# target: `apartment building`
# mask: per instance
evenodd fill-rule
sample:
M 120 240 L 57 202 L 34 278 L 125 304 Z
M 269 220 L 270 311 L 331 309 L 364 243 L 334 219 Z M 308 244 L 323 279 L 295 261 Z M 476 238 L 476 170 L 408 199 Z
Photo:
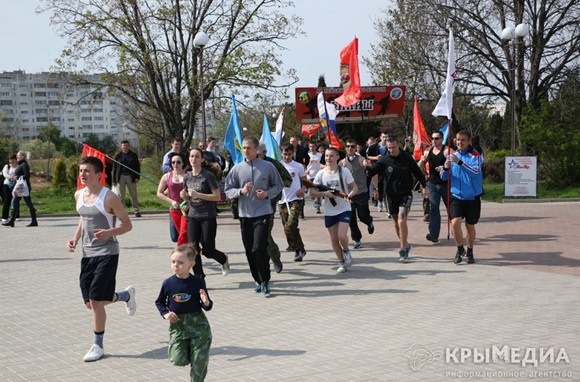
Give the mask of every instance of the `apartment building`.
M 112 95 L 107 88 L 99 88 L 95 85 L 75 83 L 71 75 L 67 74 L 46 72 L 29 74 L 22 71 L 16 71 L 8 72 L 4 71 L 0 76 L 0 124 L 7 135 L 14 135 L 24 140 L 37 138 L 41 127 L 50 124 L 57 126 L 63 137 L 84 141 L 90 134 L 94 134 L 101 139 L 108 135 L 119 141 L 126 139 L 130 140 L 133 144 L 137 145 L 137 135 L 129 129 L 129 124 L 123 117 L 123 111 L 126 106 L 121 99 Z M 99 83 L 99 75 L 90 75 L 85 78 L 92 83 Z

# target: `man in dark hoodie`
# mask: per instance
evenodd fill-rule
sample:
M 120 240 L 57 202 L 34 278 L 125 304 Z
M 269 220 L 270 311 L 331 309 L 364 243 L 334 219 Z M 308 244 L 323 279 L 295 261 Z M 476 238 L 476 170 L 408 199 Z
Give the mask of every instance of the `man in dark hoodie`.
M 421 185 L 421 191 L 424 198 L 428 196 L 428 191 L 426 187 L 425 177 L 412 156 L 406 152 L 400 149 L 398 139 L 394 136 L 390 135 L 386 137 L 387 154 L 379 158 L 372 166 L 368 160 L 363 161 L 365 167 L 369 167 L 368 172 L 368 176 L 373 176 L 376 174 L 383 174 L 384 180 L 384 189 L 387 200 L 388 210 L 392 217 L 397 235 L 400 240 L 399 262 L 407 262 L 411 246 L 407 241 L 408 235 L 408 229 L 407 220 L 413 198 L 412 194 L 414 182 L 414 177 Z

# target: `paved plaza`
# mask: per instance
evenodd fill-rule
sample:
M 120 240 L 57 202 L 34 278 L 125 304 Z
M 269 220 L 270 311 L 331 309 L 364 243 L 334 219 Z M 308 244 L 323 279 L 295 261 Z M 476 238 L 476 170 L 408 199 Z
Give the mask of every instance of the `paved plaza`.
M 426 228 L 418 203 L 414 204 L 410 219 L 411 262 L 404 264 L 398 262 L 398 246 L 391 221 L 373 208 L 376 230 L 370 237 L 363 228 L 363 248 L 353 251 L 354 265 L 344 274 L 335 274 L 337 263 L 321 215 L 315 215 L 309 199 L 305 219 L 299 223 L 308 254 L 302 263 L 293 262 L 278 218 L 273 234 L 283 253 L 284 269 L 281 274 L 272 273 L 272 295 L 268 299 L 253 293 L 254 284 L 244 256 L 238 224 L 227 212 L 220 215 L 217 247 L 229 255 L 232 272 L 224 278 L 218 263 L 204 258 L 206 280 L 215 308 L 207 313 L 214 337 L 207 381 L 499 381 L 579 381 L 580 377 L 580 247 L 577 218 L 580 212 L 579 202 L 483 204 L 475 251 L 476 265 L 453 264 L 454 243 L 448 240 L 446 223 L 442 228 L 444 238 L 437 246 L 425 240 Z M 128 317 L 122 304 L 109 305 L 104 359 L 86 364 L 81 359 L 92 344 L 91 315 L 82 302 L 78 282 L 80 248 L 73 254 L 66 252 L 65 243 L 73 236 L 78 217 L 39 217 L 39 228 L 25 228 L 26 222 L 18 222 L 15 228 L 0 227 L 0 381 L 188 381 L 189 369 L 172 366 L 167 359 L 168 324 L 161 318 L 154 305 L 162 280 L 170 276 L 168 214 L 157 213 L 133 220 L 134 230 L 119 238 L 122 247 L 116 289 L 135 286 L 138 306 L 136 316 Z

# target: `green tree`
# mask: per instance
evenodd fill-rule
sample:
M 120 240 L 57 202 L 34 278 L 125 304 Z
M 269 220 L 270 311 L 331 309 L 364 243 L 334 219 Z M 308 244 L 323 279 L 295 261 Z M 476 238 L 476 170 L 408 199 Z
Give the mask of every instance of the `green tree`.
M 21 150 L 28 152 L 30 151 L 31 159 L 49 159 L 56 150 L 54 143 L 50 142 L 45 142 L 39 139 L 33 139 L 24 142 L 21 146 Z
M 173 137 L 183 137 L 185 146 L 190 145 L 195 131 L 202 98 L 230 96 L 232 89 L 238 89 L 237 93 L 260 90 L 285 92 L 287 86 L 297 81 L 295 71 L 281 72 L 282 63 L 280 53 L 283 41 L 300 34 L 301 19 L 296 16 L 288 16 L 280 10 L 294 6 L 290 0 L 209 0 L 189 1 L 167 0 L 77 0 L 72 7 L 69 0 L 42 0 L 42 11 L 51 12 L 51 21 L 59 33 L 69 41 L 58 63 L 60 69 L 70 71 L 82 62 L 86 70 L 102 73 L 101 80 L 118 95 L 124 97 L 134 107 L 126 111 L 137 118 L 147 117 L 149 123 L 134 123 L 135 129 L 144 134 L 153 134 L 155 139 L 169 140 Z M 203 49 L 203 90 L 201 90 L 200 64 L 202 51 L 194 46 L 194 35 L 203 30 L 210 36 L 210 41 Z M 279 85 L 274 84 L 280 77 L 288 79 Z
M 90 133 L 87 138 L 83 143 L 85 143 L 92 147 L 92 148 L 102 151 L 101 148 L 101 142 L 97 135 L 93 133 Z
M 53 187 L 60 189 L 61 188 L 68 188 L 70 185 L 67 174 L 67 169 L 65 157 L 61 157 L 56 160 L 55 166 L 54 175 L 52 179 L 52 183 Z
M 540 178 L 546 180 L 547 187 L 560 188 L 580 183 L 580 157 L 578 153 L 580 149 L 580 134 L 578 134 L 577 125 L 580 118 L 580 106 L 578 102 L 578 94 L 580 94 L 580 76 L 576 74 L 563 84 L 553 101 L 543 101 L 540 108 L 534 108 L 530 106 L 524 115 L 521 124 L 522 140 L 538 157 Z
M 106 135 L 100 142 L 100 146 L 99 146 L 101 151 L 107 154 L 110 154 L 115 152 L 119 150 L 119 142 L 114 139 L 111 135 Z
M 70 186 L 72 187 L 76 187 L 77 185 L 78 173 L 79 169 L 79 165 L 76 160 L 75 160 L 70 163 L 67 173 L 67 178 Z
M 60 147 L 59 152 L 65 157 L 71 157 L 76 155 L 81 152 L 79 150 L 78 152 L 77 144 L 72 142 L 68 139 L 63 137 L 61 137 L 61 141 L 59 146 L 57 147 Z
M 45 142 L 50 142 L 54 143 L 55 147 L 58 149 L 61 142 L 61 133 L 57 126 L 53 124 L 41 126 L 40 125 L 39 130 L 38 138 Z
M 16 137 L 12 135 L 7 134 L 7 133 L 0 124 L 0 165 L 3 167 L 8 161 L 9 156 L 16 153 L 18 149 L 18 141 Z

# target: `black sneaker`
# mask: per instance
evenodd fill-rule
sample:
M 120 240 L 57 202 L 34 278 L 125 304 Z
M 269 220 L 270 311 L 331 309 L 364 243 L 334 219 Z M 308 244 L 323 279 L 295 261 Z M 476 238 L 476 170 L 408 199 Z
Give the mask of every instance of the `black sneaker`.
M 375 230 L 375 228 L 373 222 L 371 222 L 368 226 L 368 232 L 369 234 L 373 234 Z
M 269 297 L 271 293 L 271 288 L 270 290 L 269 282 L 263 282 L 261 286 L 261 294 L 265 297 Z
M 274 271 L 275 269 L 276 273 L 281 273 L 283 269 L 283 265 L 280 259 L 276 259 L 278 260 L 272 260 L 274 267 Z
M 455 256 L 454 261 L 455 264 L 458 264 L 462 262 L 462 257 L 465 256 L 465 249 L 458 249 Z
M 426 237 L 427 240 L 432 242 L 434 243 L 438 243 L 439 241 L 438 239 L 434 238 L 431 234 L 427 234 Z
M 294 261 L 297 262 L 301 262 L 306 254 L 306 251 L 303 249 L 299 250 L 297 250 L 295 254 Z
M 135 211 L 134 215 L 136 218 L 140 218 L 141 217 L 141 213 L 139 211 Z
M 467 254 L 467 263 L 470 264 L 474 264 L 475 262 L 474 258 L 473 253 L 472 251 L 468 250 L 466 254 Z

